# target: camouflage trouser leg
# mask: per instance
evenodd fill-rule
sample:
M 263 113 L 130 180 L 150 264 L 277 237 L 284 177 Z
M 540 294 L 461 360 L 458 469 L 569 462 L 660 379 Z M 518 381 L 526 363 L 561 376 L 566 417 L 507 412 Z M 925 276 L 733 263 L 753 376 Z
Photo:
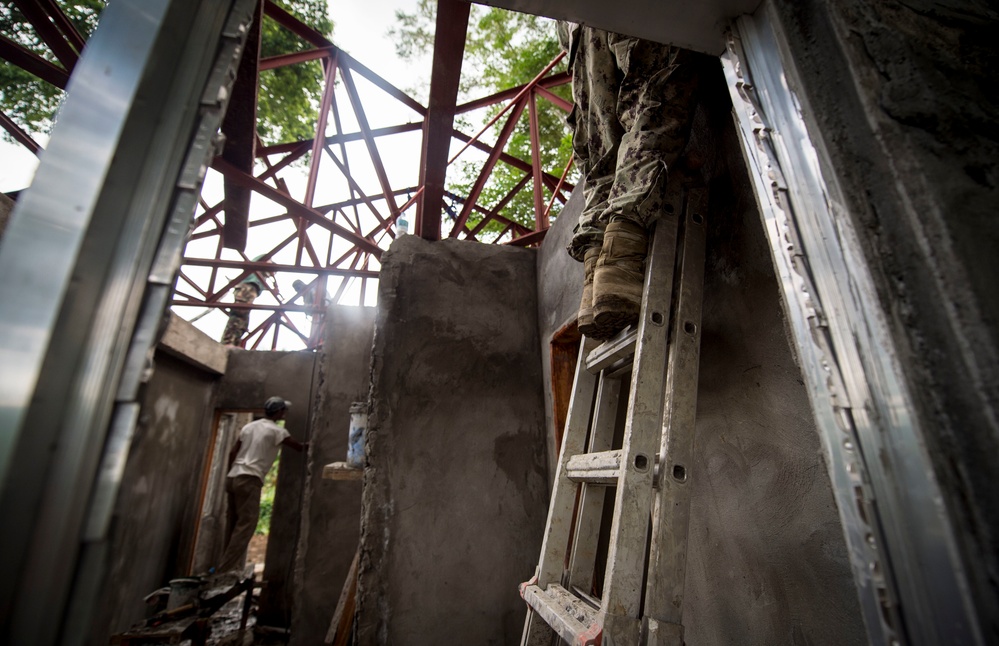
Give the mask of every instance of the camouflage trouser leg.
M 232 309 L 221 339 L 221 343 L 227 345 L 238 345 L 248 329 L 249 323 L 249 310 L 239 309 Z M 258 294 L 255 287 L 246 283 L 241 283 L 233 290 L 233 298 L 236 303 L 252 303 Z
M 570 121 L 574 129 L 573 147 L 578 165 L 584 177 L 584 197 L 586 202 L 568 249 L 571 256 L 581 261 L 587 248 L 601 245 L 606 224 L 614 220 L 632 221 L 646 227 L 659 215 L 663 206 L 666 173 L 683 151 L 688 141 L 695 104 L 694 98 L 697 76 L 692 54 L 678 48 L 581 27 L 577 36 L 579 40 L 573 65 L 573 94 L 576 105 Z

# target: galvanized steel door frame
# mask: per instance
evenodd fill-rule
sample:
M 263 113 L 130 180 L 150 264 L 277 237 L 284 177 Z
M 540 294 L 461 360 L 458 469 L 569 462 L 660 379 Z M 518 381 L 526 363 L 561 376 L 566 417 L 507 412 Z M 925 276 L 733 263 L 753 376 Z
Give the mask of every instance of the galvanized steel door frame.
M 30 189 L 21 195 L 0 249 L 0 438 L 0 516 L 5 520 L 0 545 L 0 642 L 23 644 L 84 643 L 87 639 L 108 556 L 108 526 L 139 411 L 138 390 L 162 321 L 207 165 L 210 160 L 256 0 L 119 0 L 110 4 L 76 67 L 57 124 Z
M 868 267 L 833 173 L 810 137 L 797 89 L 801 86 L 768 3 L 753 15 L 736 20 L 722 62 L 733 103 L 736 125 L 783 296 L 783 304 L 820 435 L 870 642 L 874 644 L 984 644 L 964 569 L 914 408 Z

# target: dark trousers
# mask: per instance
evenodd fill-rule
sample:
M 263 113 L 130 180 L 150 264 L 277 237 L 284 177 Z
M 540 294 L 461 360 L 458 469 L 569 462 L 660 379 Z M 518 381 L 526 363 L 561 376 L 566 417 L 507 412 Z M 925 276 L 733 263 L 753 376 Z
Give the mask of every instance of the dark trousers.
M 245 553 L 258 523 L 261 493 L 263 482 L 254 475 L 241 475 L 227 478 L 226 487 L 229 501 L 228 512 L 230 535 L 218 571 L 225 572 L 243 568 L 245 562 Z

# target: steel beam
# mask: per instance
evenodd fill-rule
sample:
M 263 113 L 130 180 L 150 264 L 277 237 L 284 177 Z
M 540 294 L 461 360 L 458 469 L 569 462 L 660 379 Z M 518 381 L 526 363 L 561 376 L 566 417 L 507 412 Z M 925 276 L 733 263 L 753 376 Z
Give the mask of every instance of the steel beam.
M 226 138 L 222 156 L 226 161 L 247 173 L 252 173 L 255 156 L 258 67 L 262 13 L 261 6 L 262 0 L 255 0 L 257 6 L 240 62 L 233 88 L 232 106 L 227 112 L 221 129 Z M 224 247 L 240 251 L 246 248 L 251 190 L 226 178 L 224 185 L 224 207 L 225 215 L 222 239 Z
M 27 148 L 37 156 L 41 150 L 41 146 L 31 138 L 29 134 L 22 129 L 4 113 L 0 110 L 0 125 L 17 141 Z
M 416 204 L 415 233 L 427 240 L 439 240 L 441 236 L 441 215 L 450 147 L 470 9 L 470 5 L 460 0 L 439 0 L 437 12 L 433 62 L 428 110 L 425 122 L 420 168 L 420 183 L 424 188 L 423 199 Z
M 327 219 L 319 212 L 298 202 L 285 193 L 266 184 L 255 177 L 247 175 L 217 156 L 211 166 L 224 175 L 242 183 L 256 192 L 286 208 L 291 214 L 305 219 L 349 240 L 367 252 L 379 257 L 383 250 L 367 239 Z
M 496 143 L 483 168 L 470 190 L 469 195 L 450 233 L 450 237 L 456 237 L 467 220 L 488 178 L 500 157 L 502 150 L 517 124 L 525 106 L 527 99 L 522 96 L 514 106 L 509 117 L 501 130 Z
M 21 12 L 30 22 L 38 34 L 66 70 L 71 74 L 80 54 L 66 39 L 40 4 L 34 0 L 13 0 L 13 2 Z
M 9 62 L 60 89 L 65 89 L 70 75 L 65 69 L 61 68 L 5 37 L 0 34 L 0 57 Z

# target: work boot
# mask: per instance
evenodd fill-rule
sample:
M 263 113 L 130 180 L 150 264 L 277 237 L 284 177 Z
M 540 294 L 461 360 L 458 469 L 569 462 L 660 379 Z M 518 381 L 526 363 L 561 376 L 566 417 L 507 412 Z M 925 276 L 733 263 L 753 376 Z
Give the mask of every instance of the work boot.
M 588 337 L 594 337 L 598 330 L 593 321 L 593 287 L 594 271 L 601 249 L 595 246 L 586 250 L 584 254 L 584 279 L 582 296 L 577 321 L 577 325 L 580 333 Z
M 643 226 L 627 221 L 613 221 L 607 226 L 594 274 L 593 291 L 593 314 L 594 324 L 607 339 L 629 325 L 637 323 L 639 317 L 643 292 L 645 260 L 648 246 L 648 234 Z

